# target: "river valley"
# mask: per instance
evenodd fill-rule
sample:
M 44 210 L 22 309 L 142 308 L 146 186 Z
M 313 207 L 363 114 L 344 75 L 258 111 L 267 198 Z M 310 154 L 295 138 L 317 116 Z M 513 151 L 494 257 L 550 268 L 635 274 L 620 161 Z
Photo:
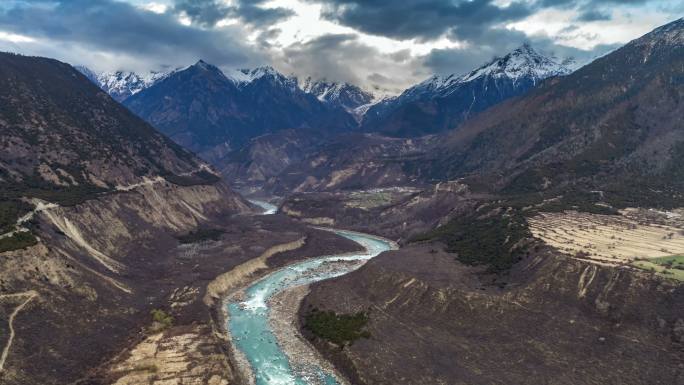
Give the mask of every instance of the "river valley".
M 365 248 L 364 252 L 351 253 L 323 256 L 295 263 L 275 271 L 251 284 L 226 301 L 227 329 L 237 352 L 238 360 L 249 366 L 245 371 L 250 372 L 255 384 L 259 385 L 274 384 L 345 384 L 334 374 L 313 362 L 297 362 L 295 353 L 286 351 L 283 344 L 278 341 L 277 332 L 273 329 L 272 298 L 287 290 L 344 275 L 358 268 L 370 259 L 385 251 L 395 248 L 394 244 L 390 241 L 364 234 L 340 230 L 329 230 L 338 235 L 356 242 Z M 263 201 L 251 201 L 266 210 L 265 214 L 275 213 L 275 207 Z

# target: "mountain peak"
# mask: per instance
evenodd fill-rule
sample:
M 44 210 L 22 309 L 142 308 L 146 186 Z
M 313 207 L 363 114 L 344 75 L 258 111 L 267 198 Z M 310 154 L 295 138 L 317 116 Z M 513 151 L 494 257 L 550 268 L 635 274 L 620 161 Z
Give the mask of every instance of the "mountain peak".
M 217 67 L 201 59 L 200 59 L 193 65 L 189 67 L 199 69 L 205 71 L 220 71 Z
M 639 45 L 646 44 L 652 46 L 657 43 L 669 45 L 679 45 L 684 44 L 684 18 L 679 18 L 679 19 L 659 27 L 639 38 L 632 42 Z
M 535 55 L 539 55 L 538 54 L 534 49 L 529 42 L 524 42 L 523 44 L 511 52 L 510 54 Z
M 529 44 L 525 43 L 519 47 L 502 57 L 495 58 L 490 62 L 479 68 L 474 70 L 460 79 L 461 82 L 468 81 L 484 76 L 505 77 L 516 79 L 523 77 L 529 77 L 535 80 L 541 80 L 553 76 L 570 74 L 571 70 L 566 67 L 562 64 L 557 62 L 554 58 L 545 56 L 539 53 Z
M 73 67 L 83 74 L 90 80 L 110 95 L 116 100 L 120 102 L 137 93 L 166 78 L 178 70 L 173 70 L 169 72 L 152 71 L 148 73 L 141 75 L 131 71 L 119 70 L 112 72 L 101 72 L 97 73 L 82 65 L 78 65 Z
M 283 75 L 270 65 L 265 66 L 261 66 L 253 69 L 249 72 L 250 76 L 253 80 L 261 78 L 266 76 L 275 77 L 286 77 Z
M 345 82 L 336 82 L 325 79 L 315 80 L 308 76 L 301 85 L 301 89 L 305 92 L 313 95 L 323 102 L 343 107 L 348 110 L 352 110 L 358 107 L 372 102 L 375 96 L 355 85 Z

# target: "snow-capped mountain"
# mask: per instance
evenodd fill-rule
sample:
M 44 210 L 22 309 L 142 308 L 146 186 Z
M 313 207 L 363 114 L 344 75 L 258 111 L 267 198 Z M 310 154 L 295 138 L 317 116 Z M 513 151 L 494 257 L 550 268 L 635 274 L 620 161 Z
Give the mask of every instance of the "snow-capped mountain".
M 303 91 L 314 95 L 321 101 L 343 107 L 349 111 L 353 111 L 359 107 L 370 104 L 374 99 L 374 95 L 366 91 L 355 85 L 344 82 L 332 82 L 325 80 L 313 80 L 310 76 L 304 80 L 300 86 Z
M 96 73 L 88 68 L 83 66 L 75 66 L 75 68 L 115 99 L 120 102 L 150 86 L 168 77 L 174 71 L 168 72 L 161 72 L 153 71 L 143 75 L 128 71 L 121 71 Z
M 447 96 L 467 83 L 486 78 L 493 79 L 502 79 L 509 80 L 514 83 L 521 82 L 536 84 L 540 81 L 552 76 L 567 75 L 572 71 L 564 65 L 552 58 L 539 54 L 528 44 L 523 44 L 522 46 L 502 57 L 494 59 L 488 63 L 465 74 L 435 75 L 400 94 L 399 100 L 412 100 L 425 97 L 430 98 Z
M 348 130 L 358 127 L 351 115 L 341 108 L 324 103 L 314 96 L 301 90 L 295 78 L 285 76 L 271 67 L 260 67 L 249 70 L 224 71 L 201 60 L 195 64 L 172 74 L 126 99 L 124 105 L 174 140 L 210 160 L 220 159 L 228 151 L 237 150 L 255 137 L 288 129 L 315 130 L 322 133 L 330 133 Z
M 435 75 L 405 91 L 397 97 L 384 100 L 369 108 L 363 119 L 364 130 L 402 136 L 413 136 L 434 133 L 454 128 L 472 115 L 504 100 L 521 94 L 536 86 L 543 80 L 550 77 L 566 75 L 573 72 L 556 58 L 545 56 L 537 52 L 528 43 L 465 74 Z
M 264 80 L 273 82 L 278 85 L 286 88 L 292 91 L 298 86 L 295 78 L 287 77 L 270 66 L 262 66 L 252 69 L 240 69 L 224 71 L 225 76 L 239 87 L 243 87 L 257 81 Z

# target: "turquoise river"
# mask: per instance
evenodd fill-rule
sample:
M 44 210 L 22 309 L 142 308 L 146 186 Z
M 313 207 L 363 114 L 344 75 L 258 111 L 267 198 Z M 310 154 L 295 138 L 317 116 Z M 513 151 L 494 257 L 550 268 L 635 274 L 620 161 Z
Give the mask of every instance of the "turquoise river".
M 227 305 L 228 319 L 227 326 L 236 348 L 242 353 L 249 363 L 257 385 L 289 385 L 340 384 L 334 375 L 326 372 L 314 363 L 303 373 L 296 372 L 291 366 L 287 355 L 278 343 L 269 323 L 270 310 L 268 302 L 271 297 L 286 289 L 296 286 L 309 284 L 343 275 L 361 266 L 362 263 L 393 247 L 391 242 L 372 236 L 340 230 L 330 230 L 343 237 L 353 240 L 366 248 L 365 252 L 323 256 L 292 264 L 271 273 L 247 287 L 240 301 L 229 301 Z M 266 208 L 269 215 L 276 211 L 270 207 L 264 207 L 263 202 L 252 202 Z

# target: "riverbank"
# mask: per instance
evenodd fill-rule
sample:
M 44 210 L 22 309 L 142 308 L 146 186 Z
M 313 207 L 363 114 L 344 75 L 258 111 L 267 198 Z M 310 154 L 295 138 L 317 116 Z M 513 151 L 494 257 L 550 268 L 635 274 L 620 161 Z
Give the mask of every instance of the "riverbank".
M 298 316 L 301 303 L 303 299 L 309 292 L 309 285 L 301 285 L 283 291 L 272 297 L 268 302 L 271 309 L 271 314 L 269 318 L 270 324 L 278 342 L 287 356 L 294 370 L 305 374 L 308 367 L 316 366 L 327 372 L 332 374 L 340 385 L 351 385 L 344 376 L 338 371 L 334 365 L 325 359 L 307 340 L 300 332 Z M 316 380 L 315 373 L 309 373 L 309 377 Z
M 365 252 L 341 253 L 308 259 L 277 269 L 260 279 L 256 279 L 249 285 L 230 296 L 226 296 L 221 314 L 227 327 L 226 335 L 231 336 L 230 355 L 246 383 L 254 383 L 252 379 L 256 378 L 258 383 L 268 383 L 272 380 L 283 381 L 300 381 L 309 383 L 344 384 L 344 380 L 336 380 L 332 366 L 319 359 L 320 367 L 306 358 L 316 357 L 316 351 L 299 337 L 294 314 L 298 314 L 297 297 L 290 297 L 287 305 L 275 311 L 287 311 L 290 317 L 274 317 L 272 312 L 274 301 L 278 302 L 280 297 L 275 297 L 286 289 L 342 275 L 359 267 L 366 261 L 385 251 L 397 247 L 394 243 L 379 237 L 345 231 L 332 231 L 335 234 L 359 243 L 365 248 Z M 279 322 L 274 329 L 273 319 L 290 319 L 292 322 Z M 245 358 L 250 364 L 245 366 Z M 316 229 L 331 231 L 326 228 Z M 295 351 L 288 351 L 291 346 Z
M 232 337 L 226 327 L 229 321 L 227 306 L 231 299 L 242 294 L 245 288 L 274 272 L 300 262 L 327 255 L 331 253 L 352 254 L 357 253 L 360 248 L 358 244 L 328 231 L 321 231 L 311 227 L 305 234 L 305 241 L 301 244 L 301 239 L 274 246 L 255 259 L 249 260 L 214 279 L 208 286 L 204 301 L 209 307 L 215 335 L 223 341 L 222 351 L 227 356 L 236 382 L 240 384 L 253 384 L 253 374 L 248 363 L 244 357 L 234 346 Z M 299 246 L 293 247 L 295 243 Z

